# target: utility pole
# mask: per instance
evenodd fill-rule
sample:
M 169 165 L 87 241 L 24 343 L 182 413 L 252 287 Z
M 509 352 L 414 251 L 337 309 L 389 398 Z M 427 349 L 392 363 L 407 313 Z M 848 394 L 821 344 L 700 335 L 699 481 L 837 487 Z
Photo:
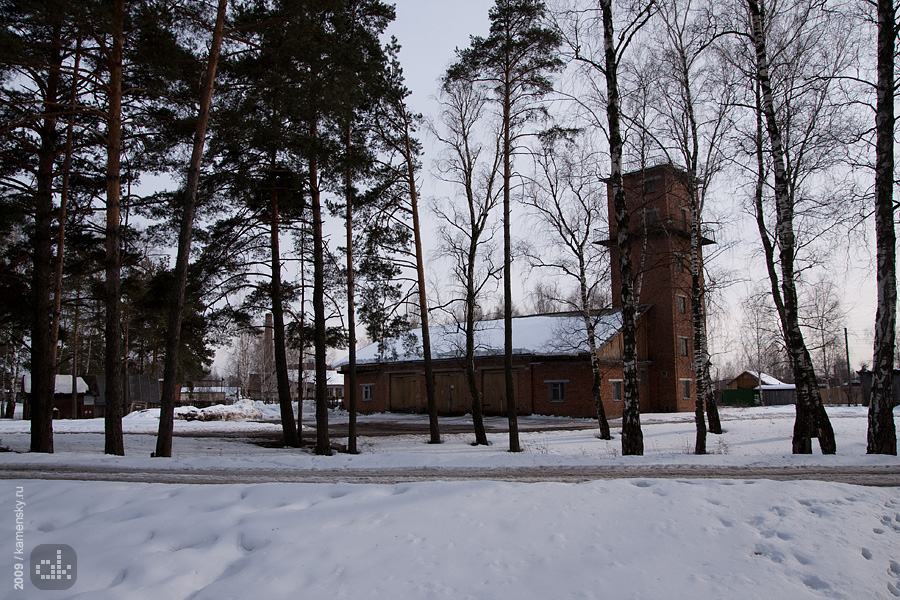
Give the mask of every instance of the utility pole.
M 850 365 L 849 352 L 848 335 L 848 331 L 846 327 L 844 328 L 845 340 L 845 355 L 847 366 L 848 371 L 847 376 L 847 398 L 848 406 L 852 405 L 851 404 L 852 382 L 852 373 Z

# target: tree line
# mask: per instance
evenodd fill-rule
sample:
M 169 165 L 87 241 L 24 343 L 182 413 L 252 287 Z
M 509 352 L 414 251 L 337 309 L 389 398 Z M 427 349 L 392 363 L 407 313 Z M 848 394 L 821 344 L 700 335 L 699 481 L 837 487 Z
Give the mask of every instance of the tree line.
M 440 83 L 441 114 L 429 123 L 409 110 L 397 40 L 384 40 L 395 9 L 381 0 L 113 0 L 2 0 L 0 46 L 0 212 L 0 325 L 6 335 L 5 357 L 25 355 L 32 374 L 31 451 L 53 452 L 52 407 L 55 373 L 97 373 L 106 381 L 106 453 L 122 454 L 123 373 L 139 371 L 163 376 L 157 456 L 170 456 L 178 382 L 208 366 L 214 342 L 247 330 L 261 313 L 273 314 L 274 368 L 286 447 L 302 444 L 302 417 L 293 416 L 287 348 L 310 349 L 316 360 L 316 453 L 328 454 L 327 349 L 348 347 L 349 451 L 356 452 L 356 345 L 362 337 L 378 342 L 410 326 L 410 312 L 421 329 L 431 440 L 440 444 L 428 321 L 439 309 L 451 313 L 466 333 L 465 364 L 477 444 L 487 444 L 476 385 L 474 337 L 479 306 L 499 285 L 506 336 L 504 352 L 510 451 L 520 451 L 512 370 L 513 257 L 563 283 L 564 294 L 545 288 L 584 318 L 583 338 L 592 353 L 593 391 L 602 438 L 611 436 L 602 401 L 595 324 L 606 301 L 609 269 L 620 271 L 624 350 L 622 454 L 642 454 L 636 336 L 642 265 L 633 263 L 631 249 L 642 226 L 626 204 L 622 174 L 663 161 L 682 169 L 688 189 L 690 297 L 698 454 L 706 453 L 706 432 L 722 433 L 713 398 L 705 312 L 709 297 L 700 254 L 711 196 L 724 187 L 753 216 L 798 399 L 792 450 L 807 454 L 816 438 L 825 454 L 837 451 L 802 326 L 801 291 L 819 264 L 823 236 L 875 217 L 878 298 L 868 452 L 897 454 L 891 394 L 896 322 L 893 186 L 896 6 L 892 1 L 763 3 L 758 0 L 645 0 L 641 2 L 497 0 L 489 13 L 491 32 L 460 49 Z M 429 203 L 440 224 L 437 238 L 453 272 L 443 302 L 426 293 L 420 136 L 426 127 L 443 148 L 433 174 L 450 185 L 454 195 Z M 612 197 L 620 258 L 615 266 L 593 242 L 605 222 L 607 189 Z M 525 213 L 548 235 L 545 247 L 516 244 L 511 231 Z M 161 174 L 179 181 L 175 190 L 145 192 Z M 323 231 L 328 219 L 344 221 L 340 242 Z

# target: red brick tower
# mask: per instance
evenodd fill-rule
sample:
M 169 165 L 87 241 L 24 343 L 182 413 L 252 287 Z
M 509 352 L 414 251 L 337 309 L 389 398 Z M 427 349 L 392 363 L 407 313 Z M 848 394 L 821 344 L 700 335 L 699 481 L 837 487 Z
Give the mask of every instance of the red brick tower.
M 637 322 L 646 346 L 646 357 L 639 354 L 640 392 L 640 408 L 642 412 L 681 412 L 694 410 L 695 380 L 692 363 L 693 351 L 693 332 L 691 320 L 690 230 L 691 218 L 685 173 L 669 165 L 660 165 L 624 175 L 623 180 L 629 210 L 632 236 L 632 259 L 637 302 L 642 313 Z M 601 242 L 610 248 L 612 295 L 612 306 L 621 307 L 621 275 L 618 269 L 620 251 L 615 243 L 617 233 L 612 193 L 610 189 L 608 204 L 610 229 L 608 239 Z M 704 237 L 701 245 L 715 243 L 711 239 Z

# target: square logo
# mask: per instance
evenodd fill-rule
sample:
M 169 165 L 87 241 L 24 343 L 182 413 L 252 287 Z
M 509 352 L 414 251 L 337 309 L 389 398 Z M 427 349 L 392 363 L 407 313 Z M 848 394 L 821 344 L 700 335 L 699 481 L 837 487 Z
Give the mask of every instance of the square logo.
M 60 544 L 43 544 L 35 547 L 30 556 L 30 578 L 33 585 L 39 590 L 65 590 L 70 588 L 75 584 L 77 577 L 77 554 L 71 546 Z

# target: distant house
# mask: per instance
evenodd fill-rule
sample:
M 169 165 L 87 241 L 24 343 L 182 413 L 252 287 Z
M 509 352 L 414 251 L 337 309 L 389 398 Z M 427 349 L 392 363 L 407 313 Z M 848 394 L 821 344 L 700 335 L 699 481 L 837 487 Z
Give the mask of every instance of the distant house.
M 269 402 L 277 402 L 278 398 L 276 376 L 274 372 L 269 374 L 251 373 L 248 379 L 248 386 L 246 392 L 250 399 Z M 334 406 L 339 405 L 344 393 L 344 376 L 333 368 L 327 368 L 327 394 L 329 403 Z M 311 400 L 315 398 L 315 370 L 313 364 L 307 364 L 304 369 L 302 387 L 304 400 Z M 293 401 L 298 401 L 298 392 L 300 388 L 299 373 L 298 369 L 288 369 L 288 375 L 290 386 L 290 393 Z
M 223 405 L 233 403 L 239 393 L 237 388 L 226 386 L 224 379 L 207 379 L 187 382 L 180 390 L 179 404 L 203 408 L 215 405 Z
M 773 376 L 765 373 L 746 370 L 726 384 L 726 389 L 754 389 L 761 385 L 784 385 L 784 383 Z
M 749 370 L 743 372 L 735 378 L 726 384 L 726 388 L 723 392 L 722 401 L 724 405 L 761 405 L 766 406 L 796 404 L 796 389 L 794 384 L 787 384 L 768 374 Z
M 72 387 L 72 375 L 56 375 L 52 415 L 54 419 L 95 418 L 95 401 L 97 397 L 97 390 L 92 390 L 82 377 L 76 377 L 75 396 L 73 400 Z M 25 405 L 29 406 L 31 399 L 32 383 L 30 374 L 24 374 L 23 379 L 23 391 L 25 395 Z

